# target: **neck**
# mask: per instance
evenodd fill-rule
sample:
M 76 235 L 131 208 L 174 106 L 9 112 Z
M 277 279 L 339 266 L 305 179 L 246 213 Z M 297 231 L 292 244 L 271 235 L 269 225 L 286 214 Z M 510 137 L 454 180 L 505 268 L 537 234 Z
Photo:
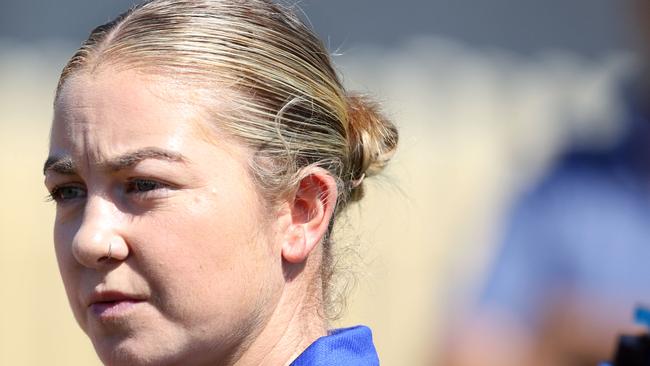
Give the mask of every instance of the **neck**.
M 286 281 L 282 294 L 276 307 L 260 333 L 233 365 L 238 366 L 281 365 L 288 365 L 295 359 L 311 344 L 317 339 L 327 334 L 327 323 L 322 315 L 322 305 L 321 286 L 310 285 L 310 283 L 320 283 L 320 281 L 304 281 L 318 275 L 308 268 L 314 268 L 313 263 L 307 263 L 304 268 L 297 269 L 300 273 L 290 280 Z M 289 277 L 293 277 L 290 273 L 293 269 L 288 269 Z

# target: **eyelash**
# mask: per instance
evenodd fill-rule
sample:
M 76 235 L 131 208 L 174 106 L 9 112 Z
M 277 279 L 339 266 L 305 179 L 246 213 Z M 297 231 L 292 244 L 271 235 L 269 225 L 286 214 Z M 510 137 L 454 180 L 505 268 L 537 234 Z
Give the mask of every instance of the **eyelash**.
M 128 194 L 135 194 L 145 198 L 152 193 L 151 192 L 162 189 L 170 188 L 170 185 L 151 179 L 136 178 L 128 180 L 125 186 L 125 192 Z M 64 203 L 76 199 L 85 198 L 86 194 L 85 189 L 81 187 L 73 185 L 62 185 L 60 186 L 55 186 L 46 197 L 46 201 L 54 201 L 58 203 Z M 65 190 L 76 190 L 78 194 L 76 197 L 68 198 L 63 197 Z M 83 192 L 80 195 L 79 192 Z
M 126 188 L 126 192 L 128 193 L 143 194 L 147 194 L 152 191 L 167 188 L 169 188 L 169 185 L 155 180 L 138 178 L 136 179 L 132 179 L 127 182 Z M 143 188 L 142 184 L 147 184 L 155 186 L 153 187 L 146 187 L 150 189 Z M 135 190 L 139 188 L 141 190 Z
M 83 191 L 83 197 L 74 197 L 77 198 L 81 198 L 85 197 L 85 191 L 83 188 L 76 186 L 67 186 L 63 185 L 54 187 L 46 197 L 46 201 L 54 201 L 60 203 L 74 199 L 72 198 L 64 198 L 61 196 L 65 190 L 70 189 L 75 189 L 79 191 Z

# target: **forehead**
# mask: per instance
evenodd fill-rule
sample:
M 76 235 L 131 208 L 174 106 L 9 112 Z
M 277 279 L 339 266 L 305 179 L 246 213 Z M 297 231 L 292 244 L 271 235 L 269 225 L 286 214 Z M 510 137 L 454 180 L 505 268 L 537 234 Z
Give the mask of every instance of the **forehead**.
M 205 119 L 202 109 L 198 107 L 191 93 L 171 81 L 144 75 L 131 71 L 113 72 L 106 70 L 95 73 L 81 73 L 67 80 L 62 87 L 55 103 L 54 117 L 51 136 L 51 154 L 76 156 L 85 155 L 100 159 L 102 154 L 118 153 L 122 150 L 131 150 L 146 146 L 157 146 L 172 150 L 179 150 L 187 142 L 201 137 L 205 130 L 196 127 Z
M 132 71 L 113 72 L 107 70 L 94 73 L 82 72 L 67 79 L 61 88 L 54 106 L 54 124 L 62 123 L 67 125 L 92 124 L 99 122 L 109 122 L 113 124 L 118 124 L 127 119 L 136 119 L 145 123 L 155 120 L 162 122 L 160 116 L 172 113 L 173 118 L 182 116 L 186 117 L 176 123 L 180 123 L 195 116 L 197 110 L 190 95 L 183 89 L 169 81 L 163 79 L 145 75 Z M 133 120 L 121 127 L 137 127 Z

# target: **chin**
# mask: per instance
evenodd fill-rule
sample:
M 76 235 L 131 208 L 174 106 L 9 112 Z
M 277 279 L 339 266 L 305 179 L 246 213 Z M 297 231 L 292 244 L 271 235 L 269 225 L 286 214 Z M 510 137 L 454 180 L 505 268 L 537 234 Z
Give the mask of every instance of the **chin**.
M 157 337 L 153 336 L 147 337 L 138 336 L 137 334 L 122 334 L 109 336 L 104 335 L 97 337 L 91 337 L 93 345 L 97 354 L 104 365 L 111 366 L 147 366 L 154 365 L 158 366 L 177 365 L 185 364 L 185 362 L 180 362 L 185 358 L 181 351 L 185 348 L 183 345 L 170 343 L 166 341 L 164 336 Z
M 174 341 L 160 333 L 139 336 L 135 334 L 123 335 L 119 337 L 113 336 L 103 336 L 97 339 L 92 337 L 95 350 L 103 364 L 107 366 L 168 366 L 217 365 L 219 362 L 208 362 L 207 356 L 211 356 L 213 360 L 219 358 L 212 354 L 208 355 L 203 353 L 189 342 Z
M 108 347 L 96 346 L 95 349 L 100 359 L 104 365 L 111 366 L 161 366 L 180 365 L 185 364 L 184 359 L 179 353 L 174 354 L 169 350 L 153 346 L 149 348 L 142 347 L 130 347 L 127 345 L 120 345 L 116 347 Z

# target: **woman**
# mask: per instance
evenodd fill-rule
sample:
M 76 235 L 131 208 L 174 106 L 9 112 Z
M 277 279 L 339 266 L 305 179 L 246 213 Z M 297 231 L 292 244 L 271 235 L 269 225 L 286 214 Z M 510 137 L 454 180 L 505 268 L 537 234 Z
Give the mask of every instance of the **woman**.
M 397 132 L 364 98 L 348 95 L 342 87 L 323 45 L 290 11 L 267 0 L 156 0 L 143 3 L 95 30 L 63 70 L 56 93 L 49 156 L 44 166 L 45 182 L 57 207 L 54 238 L 59 267 L 74 316 L 91 340 L 101 360 L 108 365 L 378 365 L 369 329 L 362 327 L 328 331 L 332 258 L 329 236 L 338 213 L 363 195 L 364 178 L 380 172 L 396 148 Z

